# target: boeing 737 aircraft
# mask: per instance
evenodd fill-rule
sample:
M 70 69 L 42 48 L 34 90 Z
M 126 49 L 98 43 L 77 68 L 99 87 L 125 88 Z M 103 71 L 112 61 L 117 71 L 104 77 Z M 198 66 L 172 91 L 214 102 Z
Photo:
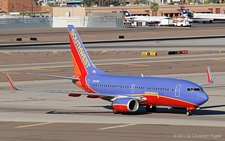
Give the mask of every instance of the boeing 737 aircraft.
M 89 98 L 99 98 L 108 101 L 112 103 L 113 113 L 117 113 L 134 112 L 138 110 L 140 106 L 146 106 L 146 112 L 156 112 L 156 106 L 166 106 L 174 108 L 185 109 L 187 115 L 192 115 L 191 111 L 196 109 L 203 104 L 208 100 L 208 96 L 202 88 L 202 86 L 207 85 L 213 83 L 209 67 L 207 67 L 207 76 L 208 80 L 207 83 L 199 85 L 187 80 L 178 79 L 174 78 L 152 77 L 134 76 L 123 75 L 109 74 L 102 70 L 96 67 L 92 62 L 82 42 L 76 29 L 73 25 L 68 25 L 68 32 L 70 43 L 71 52 L 74 71 L 73 77 L 56 76 L 56 75 L 39 74 L 37 75 L 59 78 L 72 80 L 72 82 L 82 89 L 87 92 L 80 92 L 56 90 L 34 90 L 22 88 L 18 88 L 14 83 L 7 72 L 6 74 L 7 78 L 10 83 L 11 87 L 16 90 L 25 91 L 43 92 L 54 93 L 65 93 L 72 97 L 78 97 L 85 94 Z
M 164 16 L 132 16 L 129 12 L 128 10 L 124 10 L 123 12 L 126 20 L 129 22 L 147 22 L 152 23 L 159 22 L 157 23 L 161 22 L 161 20 L 165 19 L 169 19 L 168 17 Z
M 225 20 L 225 14 L 216 14 L 200 13 L 194 13 L 188 12 L 186 8 L 184 7 L 186 6 L 180 6 L 182 13 L 184 17 L 189 18 L 189 21 L 196 22 L 208 22 L 212 23 L 213 20 Z

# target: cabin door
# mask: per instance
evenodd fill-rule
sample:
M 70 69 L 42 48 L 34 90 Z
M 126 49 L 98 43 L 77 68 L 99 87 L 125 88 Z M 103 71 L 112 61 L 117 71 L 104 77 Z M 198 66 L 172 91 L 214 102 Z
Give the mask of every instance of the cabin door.
M 135 91 L 135 84 L 132 84 L 131 87 L 131 93 L 134 93 Z
M 180 97 L 180 92 L 182 84 L 181 86 L 181 84 L 177 84 L 177 85 L 175 89 L 175 97 Z

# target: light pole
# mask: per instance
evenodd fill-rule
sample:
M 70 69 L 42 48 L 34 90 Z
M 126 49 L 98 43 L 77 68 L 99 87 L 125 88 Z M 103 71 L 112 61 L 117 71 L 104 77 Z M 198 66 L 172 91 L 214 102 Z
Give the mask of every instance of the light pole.
M 26 6 L 22 5 L 23 11 L 23 20 L 24 18 L 24 7 Z
M 16 4 L 15 0 L 14 1 L 14 7 L 13 5 L 15 12 L 17 11 L 16 8 Z
M 31 1 L 32 12 L 31 16 L 32 15 L 33 18 L 33 1 Z

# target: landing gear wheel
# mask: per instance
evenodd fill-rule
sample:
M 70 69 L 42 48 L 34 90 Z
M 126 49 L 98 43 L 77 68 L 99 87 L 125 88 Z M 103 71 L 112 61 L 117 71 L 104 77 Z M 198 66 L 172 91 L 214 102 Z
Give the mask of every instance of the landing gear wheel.
M 146 112 L 148 113 L 152 112 L 156 112 L 157 108 L 156 106 L 146 106 Z
M 192 114 L 192 112 L 191 111 L 187 111 L 186 114 L 187 116 L 191 116 Z

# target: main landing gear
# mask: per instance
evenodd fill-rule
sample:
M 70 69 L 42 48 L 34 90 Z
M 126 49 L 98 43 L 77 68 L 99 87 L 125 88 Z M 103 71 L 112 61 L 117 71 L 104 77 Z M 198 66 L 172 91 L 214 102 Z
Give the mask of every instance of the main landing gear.
M 157 107 L 155 106 L 146 106 L 146 112 L 148 113 L 152 113 L 157 111 Z

